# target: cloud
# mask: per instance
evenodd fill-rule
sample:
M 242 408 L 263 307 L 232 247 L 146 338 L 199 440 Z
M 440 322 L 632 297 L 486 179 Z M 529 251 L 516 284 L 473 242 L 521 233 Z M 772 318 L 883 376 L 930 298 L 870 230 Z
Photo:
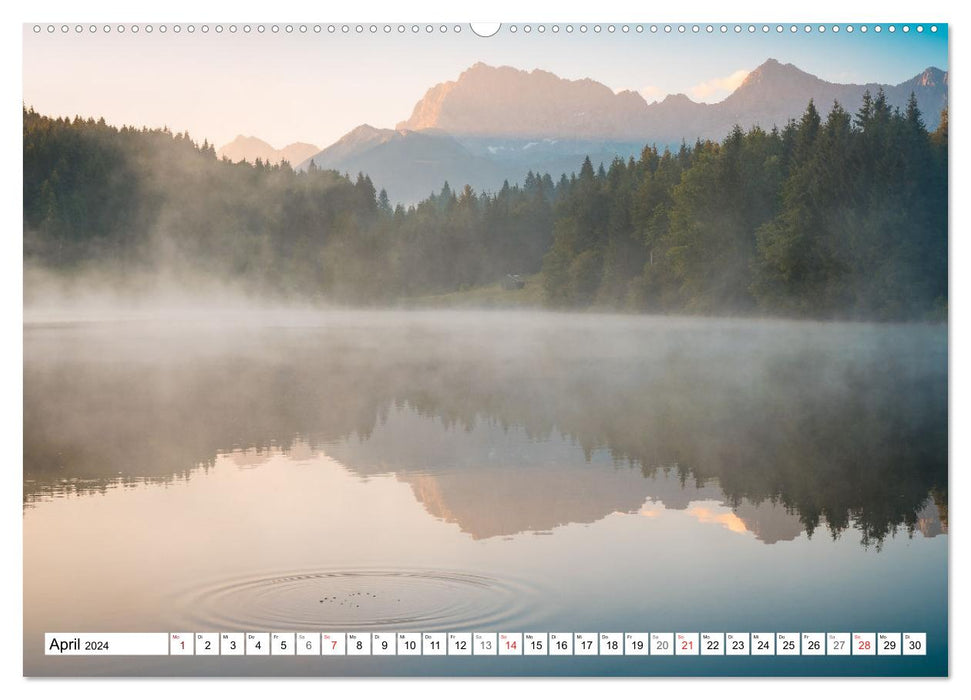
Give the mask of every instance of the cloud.
M 697 519 L 700 523 L 716 524 L 736 533 L 746 533 L 748 529 L 743 521 L 732 511 L 718 506 L 708 507 L 701 505 L 689 508 L 686 512 Z
M 740 69 L 724 77 L 715 78 L 705 81 L 694 86 L 689 89 L 689 93 L 695 100 L 704 101 L 716 101 L 728 96 L 733 91 L 740 86 L 749 73 L 748 70 Z

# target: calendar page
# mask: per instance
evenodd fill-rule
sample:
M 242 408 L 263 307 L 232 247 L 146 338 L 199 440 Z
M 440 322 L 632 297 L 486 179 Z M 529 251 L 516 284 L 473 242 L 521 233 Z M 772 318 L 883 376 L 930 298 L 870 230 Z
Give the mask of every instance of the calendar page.
M 780 676 L 948 676 L 948 25 L 944 23 L 568 23 L 118 22 L 92 19 L 23 24 L 23 672 L 25 676 Z

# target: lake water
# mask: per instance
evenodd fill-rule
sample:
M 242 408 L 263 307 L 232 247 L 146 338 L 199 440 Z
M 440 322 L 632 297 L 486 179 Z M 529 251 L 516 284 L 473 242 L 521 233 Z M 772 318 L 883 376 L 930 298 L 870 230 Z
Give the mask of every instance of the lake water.
M 415 312 L 306 313 L 74 322 L 31 320 L 24 329 L 24 670 L 27 675 L 411 675 L 732 675 L 946 675 L 948 570 L 947 330 L 945 326 L 770 322 L 529 313 Z M 895 657 L 45 658 L 44 631 L 305 631 L 696 632 L 927 632 L 928 656 Z

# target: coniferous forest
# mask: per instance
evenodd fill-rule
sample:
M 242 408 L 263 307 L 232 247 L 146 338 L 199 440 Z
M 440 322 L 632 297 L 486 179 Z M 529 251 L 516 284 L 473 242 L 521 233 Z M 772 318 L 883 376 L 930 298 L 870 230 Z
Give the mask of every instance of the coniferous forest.
M 835 103 L 824 119 L 811 101 L 800 118 L 773 130 L 735 128 L 722 142 L 699 141 L 672 152 L 647 145 L 638 157 L 595 165 L 587 158 L 573 175 L 529 173 L 524 182 L 485 193 L 452 182 L 413 206 L 395 205 L 365 176 L 318 170 L 295 172 L 289 164 L 235 163 L 217 159 L 214 146 L 165 129 L 116 128 L 94 119 L 54 119 L 24 109 L 24 264 L 68 277 L 93 272 L 125 277 L 166 270 L 182 280 L 211 279 L 263 297 L 370 305 L 494 284 L 510 273 L 536 275 L 546 305 L 555 308 L 594 308 L 666 313 L 729 314 L 892 320 L 944 318 L 947 309 L 948 201 L 947 113 L 930 134 L 912 96 L 905 111 L 893 110 L 879 92 L 852 115 Z

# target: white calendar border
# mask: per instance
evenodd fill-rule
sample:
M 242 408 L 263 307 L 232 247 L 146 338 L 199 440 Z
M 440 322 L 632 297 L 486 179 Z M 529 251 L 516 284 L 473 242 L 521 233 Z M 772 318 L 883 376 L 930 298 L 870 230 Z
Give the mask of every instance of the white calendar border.
M 486 5 L 438 0 L 407 4 L 386 0 L 325 6 L 305 0 L 298 2 L 241 0 L 204 5 L 186 0 L 171 0 L 154 7 L 116 0 L 65 1 L 49 0 L 43 4 L 16 4 L 3 10 L 3 66 L 17 75 L 5 89 L 19 89 L 21 72 L 8 69 L 21 65 L 20 24 L 27 21 L 89 17 L 143 21 L 173 18 L 207 20 L 231 17 L 319 17 L 325 14 L 327 20 L 395 21 L 426 17 L 448 21 L 505 19 L 509 21 L 730 21 L 962 21 L 951 45 L 951 75 L 958 75 L 959 89 L 951 92 L 951 106 L 956 115 L 968 114 L 960 81 L 968 65 L 963 52 L 971 34 L 954 2 L 915 6 L 912 1 L 886 0 L 877 5 L 853 5 L 841 0 L 819 0 L 797 10 L 766 0 L 728 5 L 712 1 L 659 5 L 607 0 L 570 6 L 559 2 L 543 8 L 516 0 L 493 0 Z M 229 685 L 235 699 L 264 698 L 277 690 L 320 692 L 316 679 L 257 682 L 242 679 L 147 682 L 143 680 L 26 681 L 22 678 L 23 634 L 0 635 L 1 684 L 8 697 L 64 698 L 67 692 L 97 693 L 100 699 L 130 697 L 133 691 L 145 700 L 171 697 L 173 692 L 194 696 L 225 692 Z M 634 681 L 557 679 L 536 681 L 474 682 L 452 679 L 400 682 L 393 686 L 397 698 L 493 698 L 497 692 L 537 695 L 549 688 L 565 699 L 630 689 Z M 754 694 L 785 693 L 786 700 L 817 699 L 819 692 L 871 693 L 859 680 L 714 680 L 650 680 L 649 692 L 667 694 L 698 690 L 725 698 L 750 699 Z M 8 327 L 0 346 L 5 388 L 16 387 L 22 362 L 21 324 L 22 258 L 17 241 L 7 241 L 0 257 L 3 318 Z M 9 94 L 1 118 L 0 141 L 4 146 L 5 231 L 16 230 L 20 212 L 20 120 Z M 0 585 L 8 609 L 4 619 L 22 621 L 22 566 L 22 510 L 10 497 L 5 505 L 4 552 L 15 561 Z M 950 253 L 953 275 L 951 293 L 951 352 L 971 346 L 968 311 L 971 306 L 967 276 L 956 272 L 971 267 L 966 245 L 952 234 Z M 971 383 L 968 366 L 954 361 L 950 369 L 952 463 L 969 464 L 968 432 L 957 429 L 959 418 L 967 418 Z M 910 697 L 926 688 L 937 698 L 968 696 L 971 673 L 958 671 L 957 679 L 946 683 L 909 679 L 867 679 L 883 697 Z M 968 231 L 967 203 L 953 194 L 965 179 L 970 156 L 960 129 L 952 135 L 952 164 L 951 191 L 951 231 Z M 0 422 L 15 453 L 22 454 L 22 402 L 15 389 L 6 391 L 1 404 Z M 953 631 L 971 629 L 965 601 L 950 597 L 949 645 L 952 662 L 968 647 Z M 949 592 L 968 580 L 964 540 L 958 548 L 950 538 Z M 390 690 L 387 679 L 366 680 L 328 680 L 327 691 Z M 949 482 L 951 509 L 961 513 L 966 497 L 955 488 L 961 477 L 952 471 Z M 9 469 L 3 478 L 23 484 L 20 470 Z M 6 483 L 8 496 L 18 492 L 14 483 Z

